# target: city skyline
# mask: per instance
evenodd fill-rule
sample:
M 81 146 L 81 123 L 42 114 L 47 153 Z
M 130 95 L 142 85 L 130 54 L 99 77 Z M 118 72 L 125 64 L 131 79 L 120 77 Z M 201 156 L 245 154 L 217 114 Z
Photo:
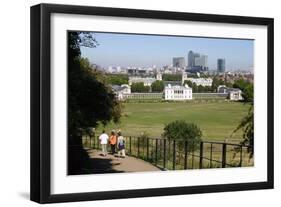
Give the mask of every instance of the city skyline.
M 253 67 L 253 52 L 254 40 L 229 39 L 217 38 L 195 37 L 169 36 L 134 34 L 108 33 L 94 32 L 94 36 L 99 44 L 96 48 L 91 48 L 81 47 L 81 52 L 82 56 L 88 58 L 92 64 L 93 63 L 105 68 L 112 66 L 131 67 L 129 66 L 140 67 L 151 67 L 155 65 L 158 67 L 162 67 L 165 65 L 172 65 L 173 57 L 184 57 L 186 66 L 188 63 L 188 52 L 191 50 L 204 55 L 208 56 L 208 66 L 210 70 L 216 70 L 217 66 L 217 59 L 221 58 L 226 59 L 226 70 L 230 71 L 235 70 L 251 70 Z

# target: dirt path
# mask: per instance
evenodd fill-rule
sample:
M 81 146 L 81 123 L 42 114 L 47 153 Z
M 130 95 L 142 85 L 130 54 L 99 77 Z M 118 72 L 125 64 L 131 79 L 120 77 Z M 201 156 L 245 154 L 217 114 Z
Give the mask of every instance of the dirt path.
M 86 149 L 87 152 L 90 158 L 90 165 L 88 170 L 91 171 L 88 173 L 108 173 L 129 172 L 133 172 L 154 171 L 160 171 L 160 169 L 149 163 L 144 161 L 145 160 L 138 159 L 134 157 L 126 156 L 126 158 L 119 158 L 113 155 L 109 154 L 107 156 L 103 156 L 101 155 L 101 151 L 93 149 Z

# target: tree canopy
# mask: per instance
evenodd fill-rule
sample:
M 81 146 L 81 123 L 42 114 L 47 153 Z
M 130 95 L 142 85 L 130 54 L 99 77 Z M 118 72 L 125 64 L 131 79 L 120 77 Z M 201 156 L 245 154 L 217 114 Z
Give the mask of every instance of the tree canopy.
M 103 80 L 102 74 L 97 71 L 93 70 L 88 60 L 81 57 L 80 47 L 89 47 L 93 48 L 98 45 L 92 33 L 82 32 L 69 32 L 68 35 L 68 97 L 68 124 L 69 134 L 71 137 L 75 137 L 80 133 L 84 131 L 89 127 L 96 127 L 99 122 L 106 123 L 112 120 L 117 122 L 119 120 L 121 107 L 116 99 L 114 94 L 111 90 L 111 88 L 107 86 Z
M 162 92 L 164 89 L 164 82 L 159 80 L 156 80 L 156 81 L 152 83 L 151 88 L 152 92 Z
M 132 83 L 131 87 L 131 91 L 134 93 L 135 92 L 142 93 L 146 93 L 150 91 L 150 87 L 148 86 L 144 86 L 144 83 L 142 82 L 135 82 L 137 83 Z
M 181 120 L 177 120 L 167 124 L 164 128 L 164 130 L 163 137 L 167 138 L 170 140 L 178 140 L 178 144 L 179 142 L 181 145 L 185 142 L 183 141 L 188 141 L 188 149 L 190 150 L 197 149 L 201 140 L 202 135 L 202 131 L 201 130 L 196 124 L 192 123 L 188 123 L 185 121 Z

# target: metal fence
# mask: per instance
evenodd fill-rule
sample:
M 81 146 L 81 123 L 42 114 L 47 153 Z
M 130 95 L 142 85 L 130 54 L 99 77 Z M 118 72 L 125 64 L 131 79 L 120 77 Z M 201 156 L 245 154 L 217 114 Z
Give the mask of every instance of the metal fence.
M 136 137 L 131 136 L 125 137 L 126 151 L 126 155 L 133 156 L 151 163 L 164 170 L 198 169 L 209 168 L 243 167 L 248 166 L 253 166 L 254 164 L 253 157 L 249 155 L 252 147 L 253 146 L 230 143 L 220 142 L 202 141 L 197 143 L 180 140 L 172 140 L 160 138 Z M 96 149 L 101 149 L 101 146 L 98 137 L 83 137 L 83 143 L 84 147 Z M 110 150 L 109 145 L 107 150 Z

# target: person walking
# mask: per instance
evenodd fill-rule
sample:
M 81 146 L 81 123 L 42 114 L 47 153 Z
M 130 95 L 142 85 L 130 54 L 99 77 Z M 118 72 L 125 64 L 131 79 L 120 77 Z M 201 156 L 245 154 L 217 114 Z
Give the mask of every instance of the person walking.
M 118 157 L 126 158 L 125 157 L 125 142 L 124 138 L 121 133 L 121 131 L 119 131 L 118 134 L 117 144 L 118 150 Z
M 117 137 L 115 132 L 113 129 L 111 132 L 111 135 L 109 139 L 109 143 L 111 147 L 111 152 L 113 156 L 115 153 L 116 145 L 117 141 Z
M 105 130 L 103 130 L 101 135 L 99 137 L 100 143 L 102 148 L 102 152 L 103 156 L 106 156 L 107 154 L 107 145 L 109 137 L 108 136 L 105 132 Z

